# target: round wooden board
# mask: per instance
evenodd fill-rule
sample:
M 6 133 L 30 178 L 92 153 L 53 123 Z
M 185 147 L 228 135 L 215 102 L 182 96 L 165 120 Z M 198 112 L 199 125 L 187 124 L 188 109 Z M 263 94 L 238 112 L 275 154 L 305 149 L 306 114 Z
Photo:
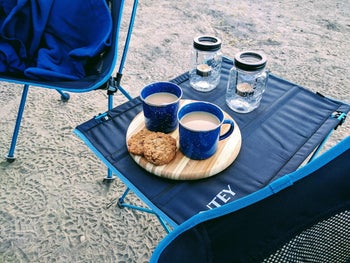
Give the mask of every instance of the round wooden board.
M 212 176 L 222 171 L 226 168 L 236 159 L 241 147 L 241 134 L 239 128 L 235 121 L 234 131 L 229 137 L 218 142 L 218 151 L 211 157 L 205 160 L 196 160 L 190 159 L 182 154 L 178 146 L 178 148 L 175 158 L 168 164 L 160 166 L 152 165 L 154 164 L 148 162 L 144 157 L 132 154 L 130 154 L 134 161 L 149 172 L 158 176 L 170 179 L 179 180 L 193 180 L 200 179 Z M 126 138 L 127 140 L 134 134 L 145 128 L 143 112 L 141 112 L 133 119 L 128 128 Z M 178 129 L 169 134 L 176 139 L 178 144 Z M 223 125 L 221 132 L 224 133 L 230 127 L 227 125 Z M 191 102 L 191 100 L 182 100 L 181 105 Z M 225 111 L 225 118 L 232 119 Z

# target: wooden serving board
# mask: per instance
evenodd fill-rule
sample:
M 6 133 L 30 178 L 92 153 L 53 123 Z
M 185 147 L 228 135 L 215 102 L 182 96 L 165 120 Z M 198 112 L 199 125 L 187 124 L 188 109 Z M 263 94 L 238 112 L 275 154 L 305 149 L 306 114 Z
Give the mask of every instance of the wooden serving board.
M 193 180 L 200 179 L 212 176 L 222 171 L 226 168 L 236 159 L 241 147 L 241 134 L 239 128 L 235 121 L 234 131 L 229 137 L 218 142 L 218 151 L 210 158 L 203 160 L 196 160 L 190 159 L 182 154 L 182 153 L 179 149 L 179 144 L 175 158 L 168 164 L 160 166 L 152 165 L 154 164 L 148 162 L 144 157 L 132 154 L 130 154 L 137 164 L 139 165 L 149 172 L 158 176 L 170 179 L 179 180 Z M 129 125 L 126 137 L 127 140 L 134 134 L 145 128 L 143 112 L 140 112 Z M 176 139 L 178 145 L 179 143 L 178 136 L 179 138 L 178 129 L 169 134 Z M 221 132 L 223 133 L 228 130 L 229 125 L 223 124 Z M 181 100 L 181 106 L 192 101 L 189 100 Z M 232 119 L 228 114 L 224 112 L 227 119 Z

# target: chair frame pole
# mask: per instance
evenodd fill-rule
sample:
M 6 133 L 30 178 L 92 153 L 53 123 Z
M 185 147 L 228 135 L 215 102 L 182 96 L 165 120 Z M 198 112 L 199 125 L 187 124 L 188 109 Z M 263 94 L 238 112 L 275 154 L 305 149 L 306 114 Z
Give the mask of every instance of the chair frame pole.
M 23 88 L 22 95 L 16 120 L 16 122 L 13 134 L 9 151 L 7 157 L 6 156 L 7 161 L 11 163 L 12 162 L 15 160 L 14 154 L 18 136 L 22 119 L 23 114 L 29 89 L 29 85 L 27 84 L 25 84 Z
M 120 86 L 120 82 L 126 58 L 129 47 L 130 42 L 136 14 L 138 4 L 138 0 L 135 0 L 133 6 L 132 12 L 130 18 L 127 36 L 125 42 L 124 48 L 117 75 L 118 83 L 117 89 L 119 89 L 122 93 L 128 100 L 132 100 L 132 97 Z M 107 174 L 108 175 L 104 178 L 104 182 L 112 181 L 116 178 L 110 169 L 108 169 Z M 108 110 L 114 109 L 113 108 L 113 93 L 108 93 Z
M 138 4 L 138 0 L 135 0 L 134 2 L 132 11 L 130 19 L 128 31 L 127 36 L 125 42 L 123 53 L 120 64 L 118 72 L 119 74 L 123 74 L 122 73 L 124 66 L 129 47 L 131 37 L 135 19 L 136 15 L 137 8 Z
M 126 59 L 130 43 L 131 38 L 137 10 L 138 4 L 138 0 L 135 0 L 133 5 L 132 12 L 130 17 L 128 30 L 121 59 L 119 66 L 119 67 L 116 78 L 117 80 L 117 87 L 128 100 L 132 100 L 133 99 L 127 91 L 120 86 L 120 83 L 123 73 L 124 66 Z M 111 110 L 113 107 L 113 93 L 109 94 L 108 95 L 108 110 Z
M 138 0 L 134 0 L 134 2 L 132 12 L 130 19 L 128 31 L 127 36 L 125 42 L 122 58 L 119 67 L 118 74 L 120 77 L 121 78 L 125 62 L 128 51 L 133 28 L 135 20 L 138 3 Z M 128 100 L 132 100 L 133 99 L 130 95 L 125 89 L 120 86 L 118 88 L 122 93 Z
M 70 98 L 70 97 L 69 93 L 64 92 L 58 89 L 55 90 L 61 95 L 61 99 L 63 102 L 67 102 Z

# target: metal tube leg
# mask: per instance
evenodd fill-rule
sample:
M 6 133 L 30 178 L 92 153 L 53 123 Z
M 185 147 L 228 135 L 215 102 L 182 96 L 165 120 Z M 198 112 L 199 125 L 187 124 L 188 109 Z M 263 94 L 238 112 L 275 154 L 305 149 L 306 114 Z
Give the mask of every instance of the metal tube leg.
M 107 171 L 107 175 L 108 176 L 104 177 L 103 182 L 108 183 L 114 181 L 115 178 L 116 180 L 116 176 L 114 175 L 113 174 L 110 168 L 109 167 Z M 111 110 L 113 107 L 113 94 L 108 94 L 108 110 Z
M 112 109 L 113 109 L 113 94 L 108 94 L 108 111 Z
M 25 105 L 28 93 L 29 87 L 29 85 L 24 85 L 21 99 L 18 112 L 15 126 L 14 130 L 10 147 L 8 154 L 6 158 L 8 162 L 12 162 L 15 160 L 14 153 L 18 136 L 21 122 Z
M 66 93 L 62 91 L 57 89 L 56 91 L 61 95 L 61 99 L 63 102 L 67 102 L 70 98 L 70 97 L 69 93 Z
M 118 200 L 118 205 L 121 209 L 122 208 L 124 203 L 124 199 L 125 199 L 130 190 L 130 189 L 128 186 L 127 188 L 123 194 L 122 197 L 121 196 Z
M 107 176 L 104 177 L 103 182 L 105 183 L 109 183 L 113 181 L 117 178 L 114 174 L 113 176 L 112 170 L 108 168 L 107 171 Z
M 130 204 L 125 203 L 124 200 L 129 192 L 130 190 L 130 188 L 128 186 L 127 188 L 123 194 L 119 199 L 117 204 L 119 208 L 123 208 L 125 207 L 130 209 L 134 209 L 139 211 L 149 213 L 155 215 L 158 219 L 160 223 L 163 227 L 165 229 L 166 233 L 170 233 L 172 231 L 170 227 L 169 227 L 164 219 L 163 219 L 157 214 L 152 210 L 148 208 Z

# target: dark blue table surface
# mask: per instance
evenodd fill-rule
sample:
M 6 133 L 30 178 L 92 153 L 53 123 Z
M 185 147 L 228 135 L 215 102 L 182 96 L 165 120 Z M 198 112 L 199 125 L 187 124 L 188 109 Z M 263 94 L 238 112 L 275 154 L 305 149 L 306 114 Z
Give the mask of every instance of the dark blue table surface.
M 184 99 L 192 99 L 209 101 L 218 105 L 233 117 L 240 128 L 242 136 L 242 145 L 241 150 L 235 162 L 222 172 L 210 178 L 194 181 L 175 181 L 161 178 L 147 172 L 135 163 L 127 151 L 125 138 L 128 126 L 133 119 L 142 109 L 140 98 L 136 98 L 107 112 L 106 118 L 93 118 L 77 127 L 76 132 L 100 159 L 151 208 L 174 225 L 179 224 L 199 212 L 236 200 L 265 186 L 272 181 L 297 169 L 300 165 L 339 122 L 335 116 L 337 112 L 347 113 L 350 109 L 349 105 L 315 94 L 304 88 L 272 75 L 269 76 L 268 84 L 259 108 L 248 114 L 238 114 L 229 109 L 225 103 L 225 94 L 229 70 L 232 66 L 231 60 L 224 57 L 220 84 L 212 92 L 204 93 L 196 91 L 190 87 L 187 72 L 172 81 L 182 87 L 184 94 Z

